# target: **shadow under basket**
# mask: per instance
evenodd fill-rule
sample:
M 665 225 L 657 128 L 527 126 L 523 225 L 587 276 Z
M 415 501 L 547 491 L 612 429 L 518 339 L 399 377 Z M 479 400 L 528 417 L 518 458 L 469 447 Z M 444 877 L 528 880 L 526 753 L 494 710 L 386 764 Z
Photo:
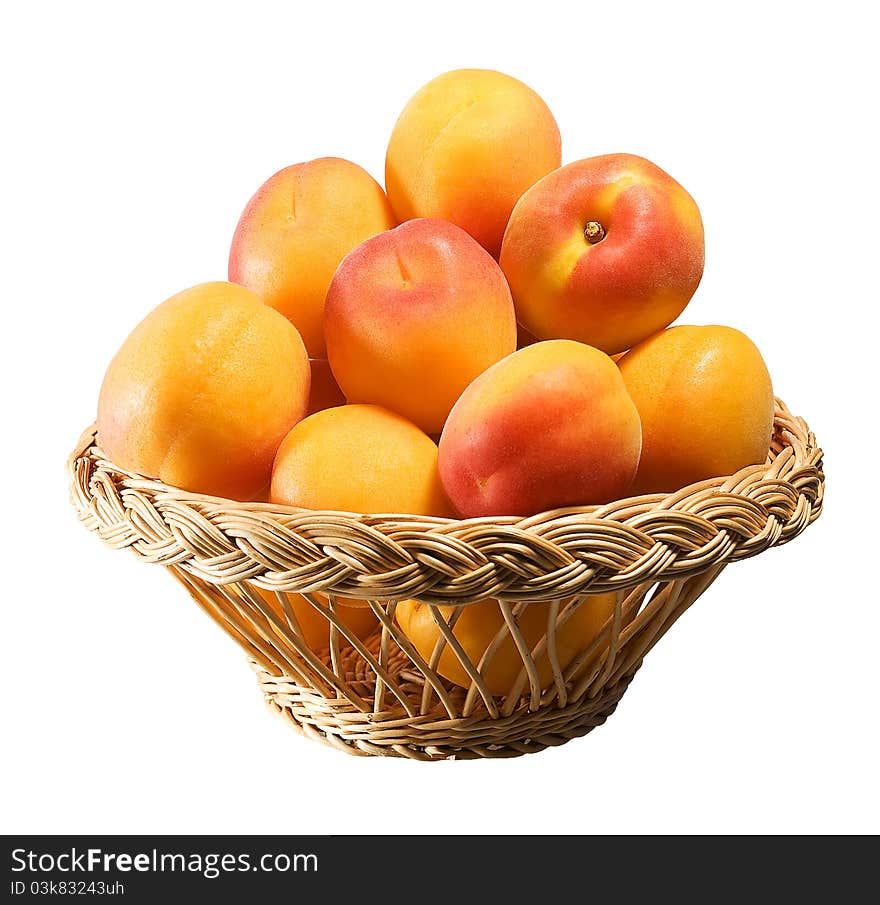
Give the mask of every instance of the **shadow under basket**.
M 119 468 L 103 456 L 90 427 L 68 461 L 72 501 L 83 524 L 113 548 L 128 548 L 145 561 L 168 567 L 192 597 L 247 652 L 269 706 L 307 736 L 349 753 L 429 760 L 517 756 L 561 744 L 600 725 L 613 711 L 647 653 L 728 564 L 792 540 L 821 514 L 824 484 L 822 453 L 805 423 L 777 400 L 774 433 L 767 462 L 727 477 L 697 483 L 675 493 L 640 496 L 603 505 L 561 509 L 526 518 L 502 517 L 455 520 L 397 515 L 364 515 L 303 510 L 263 503 L 243 503 L 189 493 Z M 455 628 L 468 605 L 489 598 L 499 600 L 498 630 L 473 661 Z M 599 593 L 615 595 L 601 629 L 572 650 L 566 624 Z M 407 599 L 429 606 L 434 641 L 420 651 L 401 629 L 395 610 Z M 373 633 L 351 629 L 344 598 L 360 600 L 375 616 Z M 499 657 L 515 658 L 504 695 L 488 680 Z M 305 616 L 324 630 L 324 643 L 306 643 Z M 445 678 L 451 661 L 459 674 L 457 685 Z M 534 633 L 536 607 L 540 613 L 540 638 Z M 530 632 L 522 629 L 528 611 Z

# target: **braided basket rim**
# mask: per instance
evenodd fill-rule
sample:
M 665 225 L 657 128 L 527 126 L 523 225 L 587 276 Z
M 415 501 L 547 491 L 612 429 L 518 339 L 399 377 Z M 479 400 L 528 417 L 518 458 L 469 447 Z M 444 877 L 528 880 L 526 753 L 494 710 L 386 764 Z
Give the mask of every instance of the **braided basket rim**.
M 334 594 L 351 598 L 396 600 L 412 598 L 435 604 L 467 604 L 491 597 L 506 601 L 559 599 L 574 594 L 624 591 L 646 581 L 671 581 L 751 556 L 792 540 L 820 515 L 824 496 L 823 454 L 806 422 L 777 398 L 770 453 L 765 464 L 749 466 L 730 476 L 701 481 L 672 493 L 623 498 L 610 503 L 551 510 L 527 517 L 507 516 L 454 519 L 395 514 L 365 514 L 301 509 L 263 502 L 240 502 L 186 491 L 115 466 L 97 446 L 95 424 L 85 430 L 67 461 L 71 501 L 84 525 L 112 547 L 129 549 L 148 562 L 175 566 L 216 586 L 247 580 L 265 589 L 284 592 Z

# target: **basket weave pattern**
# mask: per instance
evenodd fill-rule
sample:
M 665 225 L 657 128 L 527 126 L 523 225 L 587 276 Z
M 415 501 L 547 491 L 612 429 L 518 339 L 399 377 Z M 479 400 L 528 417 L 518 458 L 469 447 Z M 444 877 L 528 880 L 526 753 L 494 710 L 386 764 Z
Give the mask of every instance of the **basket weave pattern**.
M 701 482 L 669 495 L 658 494 L 542 513 L 529 518 L 503 517 L 455 520 L 399 515 L 364 515 L 303 510 L 263 503 L 241 503 L 189 493 L 118 468 L 101 454 L 92 427 L 84 433 L 69 460 L 72 501 L 83 524 L 113 548 L 129 548 L 142 560 L 167 566 L 194 598 L 248 653 L 269 704 L 305 733 L 351 753 L 395 755 L 423 759 L 513 756 L 560 744 L 597 726 L 612 712 L 647 652 L 728 564 L 792 540 L 821 514 L 823 494 L 822 454 L 805 422 L 777 401 L 774 434 L 767 463 L 743 469 L 733 476 Z M 616 607 L 598 637 L 562 669 L 555 640 L 559 630 L 591 594 L 616 591 Z M 499 599 L 505 623 L 477 664 L 468 657 L 452 630 L 465 605 L 488 598 Z M 454 606 L 449 616 L 432 606 L 440 637 L 430 658 L 424 659 L 394 621 L 395 605 L 404 598 Z M 492 696 L 483 678 L 494 652 L 511 637 L 523 664 L 507 695 Z M 305 644 L 289 596 L 302 593 L 330 624 L 328 650 L 315 652 Z M 360 641 L 336 616 L 337 596 L 367 600 L 381 626 L 373 637 Z M 547 632 L 532 650 L 517 625 L 526 606 L 546 610 Z M 435 669 L 445 648 L 452 650 L 472 681 L 467 689 L 449 683 Z M 537 659 L 550 661 L 553 681 L 541 684 Z M 254 586 L 275 592 L 278 607 L 270 607 Z

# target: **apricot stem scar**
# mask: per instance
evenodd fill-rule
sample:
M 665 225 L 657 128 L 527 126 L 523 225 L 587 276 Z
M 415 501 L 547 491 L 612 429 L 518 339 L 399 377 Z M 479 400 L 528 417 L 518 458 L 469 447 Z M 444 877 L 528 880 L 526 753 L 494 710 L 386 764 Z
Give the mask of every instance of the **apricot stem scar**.
M 604 239 L 606 233 L 604 227 L 597 221 L 590 220 L 586 224 L 584 230 L 584 235 L 587 241 L 591 244 L 596 244 Z

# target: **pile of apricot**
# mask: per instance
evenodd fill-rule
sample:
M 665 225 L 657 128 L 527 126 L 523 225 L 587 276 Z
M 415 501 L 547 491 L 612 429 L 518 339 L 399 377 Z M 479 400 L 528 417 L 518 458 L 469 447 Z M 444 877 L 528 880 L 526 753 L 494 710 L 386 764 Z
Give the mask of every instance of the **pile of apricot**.
M 532 514 L 562 507 L 600 503 L 635 494 L 668 492 L 766 460 L 774 407 L 770 377 L 758 349 L 744 334 L 727 326 L 673 326 L 702 280 L 704 229 L 696 202 L 674 178 L 644 158 L 618 152 L 561 165 L 560 129 L 543 99 L 516 78 L 489 70 L 456 70 L 434 79 L 409 99 L 394 128 L 387 149 L 384 188 L 351 161 L 329 157 L 289 166 L 269 178 L 248 201 L 232 237 L 227 281 L 197 284 L 160 304 L 129 335 L 107 369 L 98 404 L 98 442 L 114 464 L 189 491 L 321 510 L 459 517 Z M 477 647 L 501 625 L 497 601 L 471 606 L 458 623 Z M 398 621 L 422 648 L 436 636 L 436 624 L 409 601 L 398 608 Z M 352 632 L 369 633 L 372 613 L 349 601 Z M 580 638 L 594 626 L 586 616 L 565 623 Z M 502 687 L 508 679 L 500 654 L 491 684 Z M 440 661 L 449 680 L 467 683 L 467 676 Z M 327 642 L 321 626 L 307 642 L 316 648 Z M 608 611 L 607 595 L 595 599 L 594 616 Z

